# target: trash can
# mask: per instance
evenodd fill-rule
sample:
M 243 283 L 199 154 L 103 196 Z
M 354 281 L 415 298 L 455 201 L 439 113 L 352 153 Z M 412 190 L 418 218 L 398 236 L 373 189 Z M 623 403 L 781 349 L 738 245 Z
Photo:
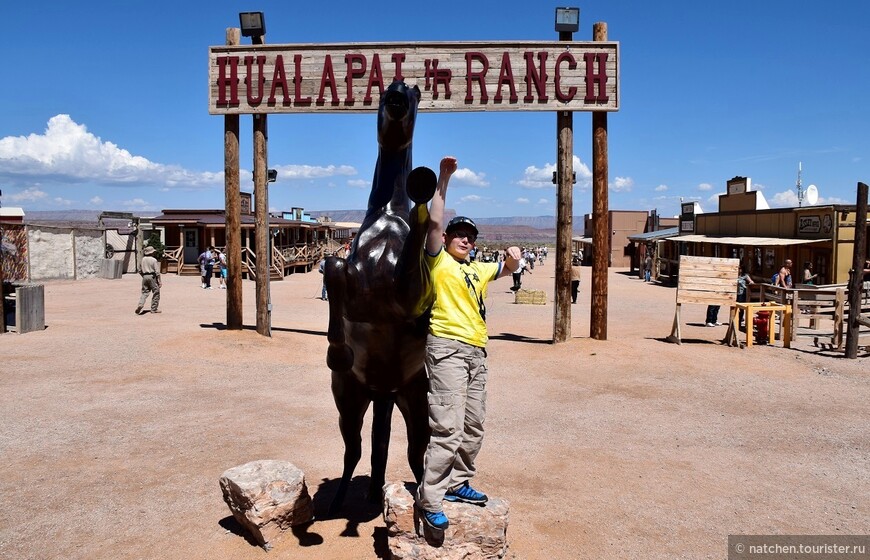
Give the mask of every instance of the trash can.
M 14 291 L 8 290 L 4 285 L 3 296 L 3 310 L 7 331 L 22 334 L 29 332 L 44 330 L 45 326 L 44 315 L 44 286 L 39 284 L 15 284 Z
M 767 344 L 769 339 L 770 318 L 773 312 L 768 311 L 758 311 L 755 315 L 753 321 L 756 333 L 756 344 Z

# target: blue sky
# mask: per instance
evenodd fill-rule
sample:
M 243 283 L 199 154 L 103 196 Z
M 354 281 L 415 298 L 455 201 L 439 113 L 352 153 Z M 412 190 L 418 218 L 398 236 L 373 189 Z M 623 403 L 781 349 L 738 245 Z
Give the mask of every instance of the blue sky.
M 554 4 L 528 0 L 408 2 L 391 5 L 360 2 L 241 2 L 89 1 L 3 2 L 0 13 L 6 25 L 0 37 L 4 78 L 0 93 L 0 204 L 32 210 L 94 209 L 155 214 L 165 208 L 223 208 L 223 117 L 208 115 L 208 47 L 224 44 L 226 27 L 238 27 L 238 11 L 265 11 L 268 43 L 320 43 L 402 41 L 555 41 Z M 680 199 L 699 201 L 704 211 L 713 211 L 731 176 L 748 176 L 773 207 L 796 206 L 797 162 L 803 162 L 802 186 L 817 185 L 822 203 L 855 204 L 857 181 L 870 182 L 870 53 L 865 42 L 870 3 L 859 1 L 808 2 L 804 1 L 660 2 L 614 0 L 571 4 L 582 9 L 577 41 L 590 41 L 594 22 L 607 22 L 610 40 L 621 42 L 621 111 L 608 114 L 610 209 L 657 210 L 667 216 L 678 214 Z M 456 155 L 460 169 L 451 184 L 447 206 L 474 217 L 555 215 L 556 201 L 551 175 L 556 159 L 556 115 L 549 113 L 423 113 L 417 118 L 413 163 L 436 168 L 442 155 Z M 278 212 L 298 205 L 308 210 L 365 209 L 377 150 L 374 115 L 275 115 L 269 119 L 269 162 L 280 173 L 269 189 L 270 209 Z M 591 212 L 591 113 L 574 115 L 575 170 L 574 215 Z M 250 115 L 241 117 L 242 189 L 251 191 L 252 147 Z

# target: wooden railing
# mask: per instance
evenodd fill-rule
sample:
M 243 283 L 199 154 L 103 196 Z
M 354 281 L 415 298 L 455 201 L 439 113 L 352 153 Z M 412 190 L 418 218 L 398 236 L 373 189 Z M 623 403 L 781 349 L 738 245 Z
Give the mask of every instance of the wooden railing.
M 243 270 L 247 271 L 248 278 L 255 279 L 256 277 L 256 255 L 249 247 L 242 247 L 242 253 L 241 262 Z
M 167 246 L 164 249 L 163 259 L 167 262 L 167 266 L 174 263 L 176 267 L 176 274 L 180 276 L 183 264 L 183 247 L 181 246 L 174 248 Z
M 272 249 L 272 254 L 271 269 L 270 274 L 276 274 L 283 278 L 286 264 L 286 260 L 283 254 L 278 248 L 273 246 Z

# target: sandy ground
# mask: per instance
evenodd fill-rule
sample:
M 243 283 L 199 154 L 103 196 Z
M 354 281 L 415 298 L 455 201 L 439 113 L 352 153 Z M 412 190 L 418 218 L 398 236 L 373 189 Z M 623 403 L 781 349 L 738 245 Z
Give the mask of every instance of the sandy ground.
M 320 300 L 320 274 L 297 274 L 272 284 L 273 338 L 255 334 L 254 283 L 244 283 L 245 331 L 225 331 L 225 290 L 201 290 L 197 277 L 165 277 L 161 315 L 134 315 L 140 278 L 46 282 L 46 330 L 39 333 L 0 335 L 0 504 L 0 559 L 366 559 L 386 556 L 386 532 L 379 510 L 363 500 L 369 467 L 364 457 L 341 518 L 323 519 L 341 469 L 342 446 L 325 363 L 327 304 Z M 666 343 L 674 315 L 674 289 L 644 283 L 620 270 L 610 272 L 608 341 L 589 339 L 589 269 L 585 269 L 580 302 L 573 307 L 572 340 L 553 346 L 553 306 L 514 305 L 508 277 L 492 285 L 487 306 L 491 337 L 487 431 L 476 486 L 511 503 L 508 558 L 725 558 L 728 534 L 870 534 L 870 367 L 868 357 L 851 360 L 818 351 L 805 333 L 791 350 L 779 345 L 737 349 L 720 344 L 726 327 L 703 328 L 704 307 L 684 305 L 683 345 Z M 289 460 L 304 470 L 319 519 L 265 552 L 241 534 L 221 496 L 217 480 L 226 468 L 262 458 Z M 396 413 L 387 477 L 394 482 L 413 478 L 404 460 L 404 428 Z M 544 289 L 552 302 L 553 270 L 549 262 L 524 278 L 525 287 Z

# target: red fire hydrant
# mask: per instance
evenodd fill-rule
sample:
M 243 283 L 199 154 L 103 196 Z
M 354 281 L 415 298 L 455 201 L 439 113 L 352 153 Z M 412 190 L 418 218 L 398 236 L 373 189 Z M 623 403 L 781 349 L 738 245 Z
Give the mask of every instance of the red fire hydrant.
M 767 344 L 769 339 L 769 330 L 771 311 L 758 311 L 755 315 L 753 322 L 756 329 L 756 344 Z

